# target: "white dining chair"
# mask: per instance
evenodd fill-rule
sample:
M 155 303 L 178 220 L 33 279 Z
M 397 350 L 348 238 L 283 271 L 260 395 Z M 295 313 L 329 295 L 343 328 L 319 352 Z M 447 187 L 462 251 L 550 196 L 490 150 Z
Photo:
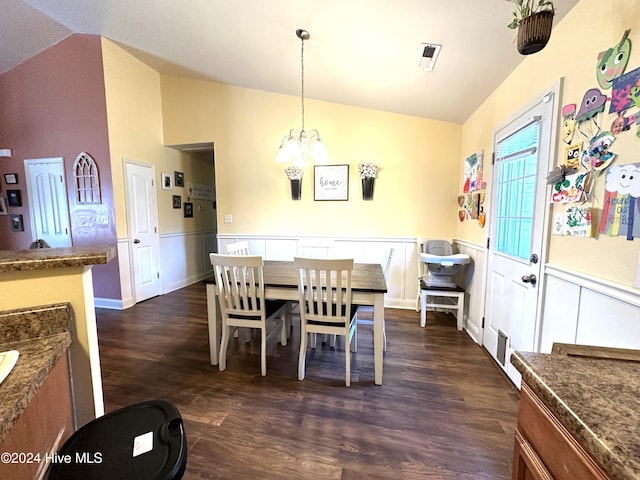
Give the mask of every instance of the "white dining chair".
M 351 282 L 351 276 L 353 268 L 353 259 L 319 259 L 295 257 L 294 264 L 299 273 L 299 283 L 298 287 L 301 325 L 298 377 L 299 380 L 304 380 L 306 367 L 306 354 L 308 339 L 308 334 L 324 334 L 344 336 L 345 362 L 345 380 L 346 386 L 350 386 L 351 376 L 351 349 L 350 344 L 353 338 L 357 333 L 356 306 L 352 305 Z
M 226 249 L 228 255 L 250 255 L 249 245 L 247 241 L 239 241 L 231 244 L 227 244 Z
M 297 253 L 298 257 L 311 258 L 325 259 L 334 257 L 335 240 L 326 238 L 305 238 L 298 240 L 297 249 Z M 317 342 L 317 335 L 311 333 L 310 340 L 315 349 Z M 336 339 L 335 334 L 329 338 L 330 346 L 335 347 Z M 297 310 L 296 306 L 292 304 L 290 311 L 296 312 Z M 326 335 L 323 340 L 323 343 L 327 341 Z
M 281 344 L 286 345 L 287 341 L 285 301 L 264 300 L 263 260 L 261 256 L 233 255 L 223 255 L 211 253 L 210 260 L 214 270 L 218 300 L 220 308 L 222 324 L 222 334 L 219 358 L 219 371 L 225 370 L 227 349 L 231 333 L 241 327 L 256 328 L 261 330 L 261 373 L 263 377 L 267 374 L 266 357 L 267 322 L 277 319 Z
M 374 311 L 373 306 L 367 305 L 357 305 L 356 320 L 358 325 L 367 324 L 373 325 L 373 315 Z M 390 268 L 391 261 L 394 250 L 391 246 L 387 251 L 384 260 L 382 264 L 383 274 L 386 282 L 388 279 L 388 275 Z M 387 350 L 386 326 L 383 318 L 383 351 Z M 357 335 L 352 342 L 352 347 L 354 352 L 357 352 Z
M 331 258 L 334 256 L 335 240 L 322 238 L 307 238 L 298 240 L 297 249 L 297 256 L 307 258 Z

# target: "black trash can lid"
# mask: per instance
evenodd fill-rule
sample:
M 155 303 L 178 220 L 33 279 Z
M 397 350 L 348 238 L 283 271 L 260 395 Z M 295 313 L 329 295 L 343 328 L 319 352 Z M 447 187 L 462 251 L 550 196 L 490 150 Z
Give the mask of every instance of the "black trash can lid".
M 128 406 L 107 414 L 88 423 L 73 434 L 64 444 L 57 455 L 53 458 L 48 475 L 49 480 L 101 479 L 138 480 L 170 480 L 182 478 L 186 465 L 187 449 L 186 438 L 181 417 L 177 409 L 172 403 L 162 400 L 152 400 Z

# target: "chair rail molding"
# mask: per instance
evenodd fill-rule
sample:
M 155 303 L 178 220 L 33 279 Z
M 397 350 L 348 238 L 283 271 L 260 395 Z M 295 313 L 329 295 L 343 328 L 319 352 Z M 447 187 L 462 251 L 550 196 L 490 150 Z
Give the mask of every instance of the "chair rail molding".
M 552 276 L 561 279 L 587 289 L 593 290 L 612 298 L 628 303 L 640 308 L 640 290 L 629 286 L 591 276 L 583 273 L 570 270 L 563 267 L 547 264 L 545 267 L 545 275 Z

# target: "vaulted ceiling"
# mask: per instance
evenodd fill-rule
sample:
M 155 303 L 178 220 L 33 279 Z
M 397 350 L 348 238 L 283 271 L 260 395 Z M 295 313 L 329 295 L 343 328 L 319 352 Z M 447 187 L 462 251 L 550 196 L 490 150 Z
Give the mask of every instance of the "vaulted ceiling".
M 296 28 L 305 28 L 312 37 L 305 43 L 305 97 L 458 123 L 464 122 L 469 116 L 524 58 L 515 50 L 515 32 L 505 26 L 512 20 L 513 3 L 504 0 L 187 0 L 180 2 L 173 0 L 4 0 L 0 18 L 0 74 L 8 71 L 34 55 L 73 33 L 95 34 L 109 38 L 160 72 L 209 80 L 257 89 L 299 96 L 301 88 L 300 41 L 295 34 Z M 432 72 L 419 68 L 424 43 L 443 45 Z M 557 23 L 579 0 L 554 0 Z

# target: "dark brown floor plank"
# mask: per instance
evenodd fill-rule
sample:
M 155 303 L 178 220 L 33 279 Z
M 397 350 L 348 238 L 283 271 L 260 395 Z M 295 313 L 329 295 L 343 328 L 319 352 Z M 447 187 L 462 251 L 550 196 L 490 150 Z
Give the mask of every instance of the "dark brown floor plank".
M 148 399 L 161 398 L 173 401 L 183 416 L 189 449 L 185 479 L 444 479 L 509 479 L 510 475 L 518 393 L 485 352 L 465 332 L 458 332 L 452 315 L 429 312 L 427 328 L 419 328 L 419 314 L 411 310 L 385 309 L 388 346 L 384 361 L 383 386 L 374 385 L 372 327 L 365 324 L 359 328 L 358 352 L 352 355 L 352 387 L 344 387 L 344 344 L 340 341 L 335 349 L 323 344 L 308 355 L 306 380 L 297 381 L 298 336 L 295 325 L 288 346 L 280 346 L 275 335 L 268 337 L 268 376 L 260 377 L 259 336 L 254 333 L 249 343 L 234 338 L 229 344 L 227 370 L 222 372 L 209 364 L 205 287 L 200 283 L 144 302 L 124 311 L 97 309 L 97 316 L 106 411 Z

